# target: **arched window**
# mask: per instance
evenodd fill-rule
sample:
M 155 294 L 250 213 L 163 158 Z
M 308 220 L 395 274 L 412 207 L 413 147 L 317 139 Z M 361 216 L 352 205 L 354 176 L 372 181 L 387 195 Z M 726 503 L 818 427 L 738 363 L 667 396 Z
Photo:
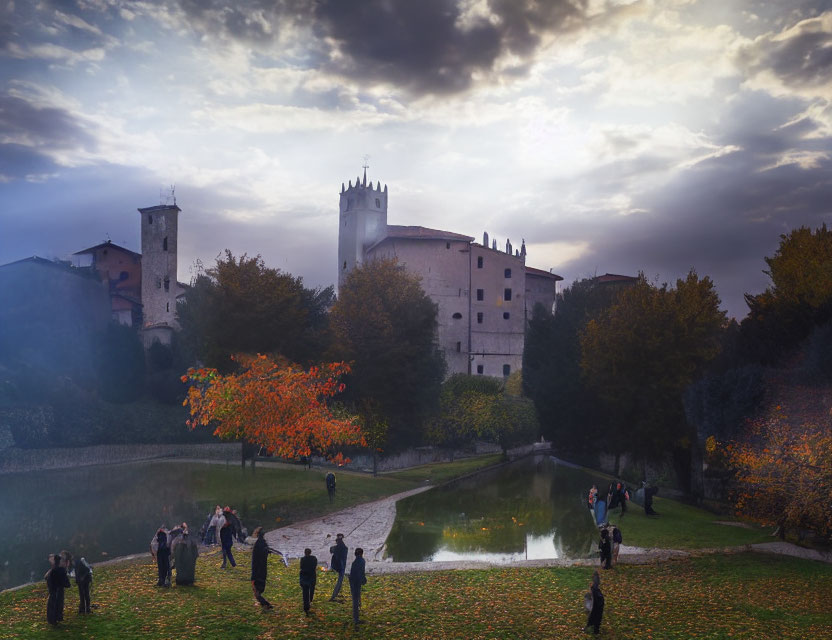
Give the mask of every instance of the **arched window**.
M 162 244 L 163 251 L 168 251 L 168 239 L 166 236 L 163 240 L 163 246 Z
M 458 312 L 457 312 L 452 315 L 453 320 L 454 319 L 462 319 L 462 314 Z

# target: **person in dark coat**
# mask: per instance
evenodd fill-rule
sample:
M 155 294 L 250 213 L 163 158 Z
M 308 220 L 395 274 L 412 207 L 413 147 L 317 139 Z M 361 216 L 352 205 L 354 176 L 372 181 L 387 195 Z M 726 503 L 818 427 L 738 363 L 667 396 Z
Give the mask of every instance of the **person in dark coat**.
M 646 482 L 643 483 L 644 497 L 644 502 L 643 507 L 646 516 L 654 515 L 658 515 L 653 509 L 653 498 L 658 492 L 658 487 L 649 487 Z
M 47 612 L 47 620 L 49 624 L 56 625 L 63 620 L 64 589 L 71 586 L 67 572 L 63 564 L 60 554 L 50 554 L 50 560 L 52 564 L 52 568 L 48 571 L 45 577 L 48 591 Z
M 167 534 L 163 529 L 159 529 L 156 536 L 157 546 L 155 553 L 158 572 L 158 577 L 157 586 L 162 587 L 166 587 L 170 585 L 169 581 L 170 571 L 170 557 L 171 553 L 167 541 Z
M 313 600 L 317 577 L 317 558 L 311 554 L 311 549 L 305 548 L 304 555 L 300 561 L 300 571 L 299 580 L 303 595 L 303 607 L 306 615 L 310 616 L 310 607 Z
M 600 588 L 600 575 L 596 570 L 593 575 L 590 589 L 592 596 L 592 607 L 589 613 L 587 621 L 586 628 L 592 627 L 594 634 L 598 635 L 600 632 L 600 627 L 603 615 L 605 600 Z
M 612 533 L 612 556 L 614 564 L 617 566 L 620 547 L 623 542 L 623 537 L 620 529 L 614 525 Z
M 617 488 L 614 484 L 610 483 L 607 494 L 607 510 L 610 511 L 618 506 L 619 496 Z
M 228 506 L 223 513 L 224 520 L 220 530 L 220 538 L 222 553 L 222 563 L 220 568 L 226 568 L 227 561 L 231 563 L 231 567 L 237 567 L 232 553 L 234 525 L 233 524 L 233 514 Z
M 272 609 L 273 605 L 267 600 L 263 596 L 266 586 L 268 566 L 268 555 L 270 551 L 265 539 L 262 527 L 258 527 L 254 530 L 253 535 L 256 539 L 252 552 L 251 577 L 252 587 L 256 601 L 265 609 Z
M 185 527 L 182 533 L 174 542 L 172 546 L 172 554 L 174 558 L 176 570 L 176 584 L 181 586 L 194 584 L 195 578 L 195 572 L 196 564 L 199 553 L 197 541 L 190 536 L 189 530 Z
M 599 548 L 601 565 L 605 569 L 611 569 L 611 544 L 608 530 L 605 528 L 601 530 L 601 539 L 598 546 Z
M 331 503 L 333 502 L 336 490 L 336 481 L 335 474 L 331 471 L 326 474 L 325 479 L 327 491 L 328 491 L 329 501 Z
M 356 548 L 355 552 L 355 559 L 352 564 L 350 569 L 349 580 L 352 600 L 353 618 L 354 624 L 357 625 L 361 622 L 359 618 L 359 614 L 361 603 L 361 593 L 362 587 L 366 584 L 365 565 L 362 548 Z
M 627 508 L 627 502 L 629 499 L 629 493 L 627 489 L 626 484 L 622 483 L 618 483 L 617 486 L 618 497 L 621 507 L 621 516 L 625 515 Z
M 341 532 L 336 535 L 336 544 L 330 547 L 330 551 L 332 554 L 330 565 L 331 569 L 337 572 L 338 576 L 330 601 L 336 601 L 342 587 L 343 580 L 346 569 L 346 565 L 348 557 L 348 549 L 343 540 L 344 536 Z
M 90 602 L 90 593 L 93 575 L 93 572 L 91 567 L 84 557 L 81 557 L 76 565 L 75 574 L 75 579 L 79 594 L 79 614 L 87 614 L 91 613 Z

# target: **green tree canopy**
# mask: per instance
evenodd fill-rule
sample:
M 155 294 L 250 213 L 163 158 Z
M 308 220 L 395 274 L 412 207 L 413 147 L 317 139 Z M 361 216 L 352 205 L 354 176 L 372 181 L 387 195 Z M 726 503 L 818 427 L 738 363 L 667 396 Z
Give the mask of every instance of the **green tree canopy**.
M 389 424 L 389 442 L 393 447 L 418 442 L 424 422 L 436 410 L 440 386 L 445 372 L 444 358 L 436 347 L 437 307 L 422 289 L 419 278 L 408 273 L 394 260 L 377 260 L 355 268 L 347 277 L 331 312 L 331 324 L 335 338 L 334 352 L 336 357 L 353 363 L 352 371 L 347 380 L 347 393 L 357 405 L 362 399 L 372 400 Z
M 305 289 L 301 278 L 267 267 L 260 256 L 249 258 L 246 254 L 237 259 L 227 249 L 223 257 L 218 257 L 215 266 L 198 276 L 186 293 L 184 302 L 177 305 L 177 316 L 182 329 L 182 344 L 194 356 L 208 365 L 226 371 L 232 366 L 230 357 L 233 352 L 279 354 L 292 361 L 305 364 L 320 360 L 329 343 L 327 311 L 334 298 L 334 288 Z
M 814 231 L 804 226 L 780 237 L 781 241 L 774 255 L 765 259 L 768 269 L 764 271 L 771 278 L 771 286 L 761 294 L 745 296 L 750 312 L 741 325 L 742 351 L 746 360 L 766 364 L 777 364 L 813 332 L 815 327 L 828 323 L 832 318 L 832 233 L 825 224 Z
M 586 380 L 606 406 L 607 415 L 617 417 L 614 424 L 610 423 L 605 444 L 615 453 L 630 451 L 643 460 L 655 460 L 675 449 L 689 451 L 692 435 L 685 421 L 682 402 L 683 391 L 720 351 L 720 331 L 726 320 L 725 313 L 719 310 L 719 298 L 709 277 L 701 278 L 692 270 L 686 278 L 677 280 L 675 287 L 651 285 L 641 274 L 637 283 L 621 292 L 614 304 L 596 318 L 589 321 L 581 335 L 581 367 Z

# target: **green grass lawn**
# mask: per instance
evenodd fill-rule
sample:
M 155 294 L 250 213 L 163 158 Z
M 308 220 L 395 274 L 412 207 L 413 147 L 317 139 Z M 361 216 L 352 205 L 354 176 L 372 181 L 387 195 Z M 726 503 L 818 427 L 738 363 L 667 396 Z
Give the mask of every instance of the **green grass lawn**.
M 502 461 L 501 453 L 457 460 L 453 462 L 446 462 L 423 465 L 402 471 L 385 473 L 383 477 L 397 479 L 421 484 L 428 483 L 436 485 L 458 477 L 466 475 L 487 467 L 495 465 Z
M 580 638 L 585 620 L 581 602 L 593 569 L 588 567 L 562 568 L 519 568 L 368 576 L 363 613 L 366 623 L 358 631 L 352 630 L 348 589 L 344 604 L 326 601 L 335 578 L 331 573 L 320 574 L 312 618 L 303 616 L 296 561 L 288 569 L 271 560 L 266 595 L 276 607 L 267 613 L 254 604 L 249 581 L 249 555 L 241 552 L 239 568 L 220 572 L 218 555 L 202 556 L 197 565 L 197 587 L 155 588 L 155 566 L 148 561 L 95 568 L 92 602 L 98 606 L 90 616 L 77 616 L 77 589 L 68 590 L 64 624 L 53 630 L 45 621 L 46 591 L 43 583 L 0 595 L 0 638 L 42 638 L 49 637 L 158 639 L 187 638 L 251 639 L 256 638 L 421 638 L 462 639 L 521 638 Z M 829 565 L 759 554 L 702 557 L 644 566 L 620 566 L 602 575 L 606 607 L 601 637 L 618 639 L 761 638 L 798 639 L 832 637 L 832 569 Z
M 655 517 L 646 517 L 642 508 L 631 501 L 626 515 L 622 518 L 617 508 L 610 513 L 610 522 L 619 526 L 623 533 L 625 545 L 645 547 L 658 547 L 672 549 L 716 548 L 773 541 L 768 531 L 758 527 L 747 528 L 717 524 L 719 522 L 734 521 L 731 517 L 717 514 L 672 500 L 655 497 L 654 508 L 660 515 Z
M 269 529 L 325 515 L 354 505 L 372 501 L 423 485 L 426 481 L 437 484 L 498 463 L 500 455 L 490 455 L 460 460 L 450 463 L 439 463 L 417 467 L 405 471 L 381 474 L 374 478 L 368 474 L 336 470 L 337 485 L 336 500 L 329 504 L 325 488 L 324 478 L 329 468 L 315 468 L 305 470 L 299 466 L 295 468 L 258 466 L 253 474 L 249 468 L 235 477 L 234 486 L 229 486 L 227 477 L 215 474 L 200 474 L 198 479 L 191 480 L 197 499 L 205 503 L 206 514 L 211 502 L 238 505 L 247 525 L 261 525 Z M 247 503 L 239 506 L 239 495 L 247 495 Z

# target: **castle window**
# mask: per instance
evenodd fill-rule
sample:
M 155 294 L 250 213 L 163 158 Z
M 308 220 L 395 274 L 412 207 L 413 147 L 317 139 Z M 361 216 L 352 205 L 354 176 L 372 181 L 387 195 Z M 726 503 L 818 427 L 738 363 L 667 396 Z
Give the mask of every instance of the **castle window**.
M 163 242 L 162 247 L 163 251 L 168 251 L 168 239 L 166 236 L 163 240 Z
M 450 249 L 450 242 L 446 242 L 446 249 Z
M 169 291 L 170 289 L 170 281 L 169 277 L 165 277 L 163 282 L 164 284 L 164 289 L 165 291 Z
M 484 372 L 484 365 L 477 365 L 477 373 L 478 375 L 482 375 Z
M 381 207 L 380 201 L 381 200 L 377 198 L 375 199 L 376 207 L 379 208 Z
M 452 318 L 455 319 L 460 319 L 462 318 L 462 314 L 458 312 L 457 312 L 453 314 Z
M 126 271 L 121 271 L 120 273 L 119 280 L 123 281 L 129 278 L 129 273 Z
M 484 299 L 484 290 L 482 289 L 477 289 L 476 295 L 476 299 L 479 301 L 483 301 Z
M 504 291 L 504 300 L 507 301 L 511 301 L 512 297 L 512 292 L 511 288 L 506 288 Z
M 511 278 L 511 270 L 510 268 L 506 268 L 504 272 L 504 277 L 507 279 Z
M 168 301 L 166 304 L 166 312 L 170 312 L 170 304 Z
M 504 378 L 509 376 L 511 372 L 511 368 L 509 364 L 504 364 L 502 368 Z
M 477 259 L 477 268 L 483 268 L 483 258 L 482 256 L 478 256 Z
M 148 224 L 152 224 L 153 223 L 153 219 L 152 215 L 148 215 Z
M 343 264 L 343 268 L 345 271 L 347 267 L 347 263 L 345 260 Z
M 510 313 L 508 312 L 504 312 L 503 314 L 503 318 L 507 320 L 510 319 Z
M 477 322 L 478 324 L 482 324 L 483 322 L 483 312 L 478 312 L 477 315 Z
M 457 352 L 461 352 L 461 341 L 457 341 L 456 344 L 456 350 Z

